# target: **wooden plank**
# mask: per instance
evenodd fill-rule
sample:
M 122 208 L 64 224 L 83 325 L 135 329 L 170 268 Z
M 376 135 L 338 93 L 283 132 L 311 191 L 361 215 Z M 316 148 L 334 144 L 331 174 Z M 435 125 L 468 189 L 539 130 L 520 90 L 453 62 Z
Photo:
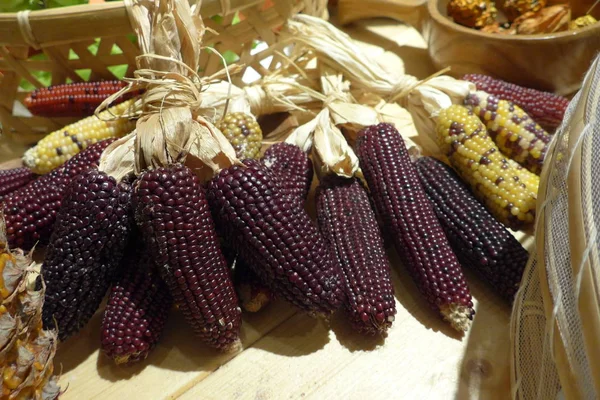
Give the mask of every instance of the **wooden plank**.
M 460 399 L 477 398 L 495 400 L 510 398 L 508 359 L 509 339 L 508 331 L 510 308 L 472 276 L 468 276 L 475 297 L 477 314 L 468 336 L 460 337 L 431 311 L 420 297 L 408 274 L 400 268 L 395 268 L 394 277 L 398 315 L 385 341 L 362 336 L 352 331 L 340 312 L 332 319 L 331 328 L 306 316 L 298 314 L 276 328 L 268 335 L 254 343 L 251 347 L 181 396 L 180 400 L 205 399 L 258 399 L 265 400 L 282 398 L 303 399 L 354 399 L 358 400 L 399 399 Z M 401 267 L 394 253 L 390 261 L 397 267 Z
M 173 312 L 160 343 L 145 361 L 137 365 L 127 367 L 117 366 L 99 352 L 101 313 L 97 313 L 89 324 L 75 337 L 62 344 L 60 350 L 55 358 L 55 367 L 59 372 L 62 367 L 61 386 L 69 389 L 60 399 L 73 400 L 100 398 L 144 399 L 174 398 L 198 383 L 238 354 L 221 354 L 207 347 L 196 338 L 178 312 Z M 284 321 L 294 315 L 296 311 L 282 302 L 277 302 L 261 313 L 244 315 L 241 335 L 244 349 L 248 347 Z

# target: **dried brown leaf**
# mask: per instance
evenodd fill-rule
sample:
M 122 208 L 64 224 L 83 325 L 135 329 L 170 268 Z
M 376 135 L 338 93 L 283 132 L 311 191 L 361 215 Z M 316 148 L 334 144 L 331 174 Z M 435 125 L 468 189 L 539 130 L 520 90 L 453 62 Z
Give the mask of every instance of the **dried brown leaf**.
M 515 20 L 512 27 L 516 28 L 517 34 L 535 34 L 559 32 L 568 30 L 571 17 L 571 9 L 569 4 L 562 4 L 543 8 L 539 11 L 535 13 L 529 12 L 524 14 Z

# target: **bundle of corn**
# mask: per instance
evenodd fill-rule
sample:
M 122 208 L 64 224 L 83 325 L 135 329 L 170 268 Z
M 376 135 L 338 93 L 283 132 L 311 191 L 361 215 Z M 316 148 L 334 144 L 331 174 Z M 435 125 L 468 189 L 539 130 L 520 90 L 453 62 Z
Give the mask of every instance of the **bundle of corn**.
M 24 104 L 33 115 L 48 117 L 52 118 L 61 117 L 84 117 L 93 115 L 96 108 L 109 96 L 115 93 L 127 85 L 125 81 L 112 80 L 111 81 L 77 82 L 50 86 L 37 89 L 30 93 L 24 100 Z M 132 92 L 116 100 L 115 105 L 140 94 Z
M 41 315 L 45 288 L 35 264 L 20 250 L 14 252 L 9 249 L 6 238 L 3 216 L 0 216 L 0 351 L 0 397 L 8 399 L 21 399 L 50 400 L 59 398 L 60 390 L 57 383 L 57 377 L 53 375 L 53 360 L 57 344 L 56 332 L 49 330 L 42 330 Z
M 124 136 L 133 130 L 135 122 L 126 117 L 111 121 L 105 121 L 103 118 L 109 115 L 116 114 L 121 115 L 129 111 L 135 104 L 134 100 L 128 100 L 105 111 L 98 116 L 91 116 L 49 134 L 42 139 L 33 147 L 25 152 L 23 159 L 24 165 L 30 168 L 37 174 L 45 174 L 60 166 L 77 154 L 93 144 L 106 139 Z
M 30 250 L 37 243 L 46 244 L 49 239 L 68 184 L 81 173 L 96 167 L 100 159 L 103 150 L 114 140 L 110 139 L 94 144 L 48 174 L 40 177 L 8 195 L 3 198 L 9 246 Z

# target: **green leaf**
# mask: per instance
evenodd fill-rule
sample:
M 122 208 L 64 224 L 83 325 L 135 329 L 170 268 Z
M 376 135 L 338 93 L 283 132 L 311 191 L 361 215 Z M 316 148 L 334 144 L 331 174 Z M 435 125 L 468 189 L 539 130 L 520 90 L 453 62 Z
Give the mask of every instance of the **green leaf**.
M 69 6 L 84 4 L 88 4 L 88 0 L 47 0 L 46 3 L 46 7 L 49 8 L 55 8 Z

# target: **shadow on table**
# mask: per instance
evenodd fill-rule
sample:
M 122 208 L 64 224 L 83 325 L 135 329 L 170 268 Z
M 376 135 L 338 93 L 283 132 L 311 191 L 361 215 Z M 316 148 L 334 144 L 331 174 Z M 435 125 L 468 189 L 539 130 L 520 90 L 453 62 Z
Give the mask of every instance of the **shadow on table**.
M 455 400 L 487 398 L 486 400 L 498 400 L 510 398 L 510 374 L 509 365 L 510 343 L 509 329 L 511 308 L 502 298 L 491 292 L 491 288 L 475 276 L 467 271 L 467 277 L 472 294 L 478 301 L 476 307 L 476 314 L 471 328 L 468 334 L 467 342 L 460 368 L 460 374 Z
M 443 334 L 451 338 L 459 341 L 464 339 L 464 335 L 451 327 L 449 323 L 445 322 L 429 305 L 418 290 L 416 285 L 401 262 L 396 252 L 393 248 L 388 248 L 387 252 L 392 268 L 392 280 L 394 285 L 395 297 L 399 302 L 401 307 L 405 309 L 426 328 Z

